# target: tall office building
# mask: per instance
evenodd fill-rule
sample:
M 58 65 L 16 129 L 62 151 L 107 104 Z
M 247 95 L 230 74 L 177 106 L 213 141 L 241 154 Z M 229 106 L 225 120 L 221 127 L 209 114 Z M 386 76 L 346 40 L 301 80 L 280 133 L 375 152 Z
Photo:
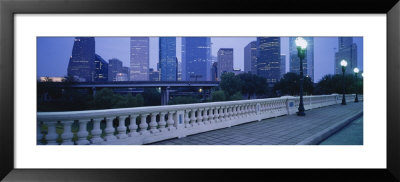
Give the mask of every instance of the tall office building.
M 119 76 L 120 78 L 124 76 L 120 74 L 119 73 L 123 73 L 123 70 L 122 61 L 121 61 L 118 59 L 114 58 L 109 60 L 108 71 L 108 81 L 118 81 L 117 79 L 117 75 L 119 74 Z
M 280 70 L 281 77 L 279 78 L 282 78 L 286 72 L 286 55 L 281 55 Z
M 72 54 L 70 58 L 67 70 L 67 74 L 68 76 L 77 78 L 77 80 L 83 80 L 89 82 L 94 81 L 95 73 L 95 41 L 94 37 L 76 37 L 74 40 L 74 46 L 73 44 Z
M 306 56 L 305 57 L 303 61 L 303 75 L 306 77 L 310 77 L 312 81 L 313 79 L 314 81 L 314 41 L 313 37 L 303 37 L 307 42 Z M 297 47 L 295 43 L 295 41 L 297 37 L 289 37 L 289 55 L 290 53 L 289 62 L 289 71 L 292 72 L 299 74 L 300 72 L 300 60 L 298 56 L 298 52 Z
M 280 62 L 281 58 L 280 49 L 280 37 L 257 37 L 257 75 L 266 78 L 268 83 L 275 84 L 278 80 L 279 82 L 280 74 Z
M 144 81 L 149 80 L 149 38 L 147 37 L 131 37 L 130 42 L 130 73 L 127 75 L 130 75 L 130 80 L 133 81 Z
M 94 81 L 99 82 L 104 82 L 108 81 L 108 63 L 100 56 L 96 54 L 95 55 L 95 74 Z
M 217 81 L 218 79 L 218 62 L 213 62 L 211 69 L 211 81 Z
M 257 42 L 255 41 L 253 41 L 251 42 L 245 46 L 244 51 L 244 72 L 247 73 L 257 74 Z
M 182 80 L 188 81 L 192 80 L 205 81 L 211 80 L 211 72 L 209 71 L 211 68 L 211 37 L 182 37 Z
M 149 68 L 149 80 L 152 81 L 160 81 L 159 75 L 159 71 L 154 71 L 154 70 L 153 68 Z
M 122 73 L 127 75 L 127 80 L 125 81 L 130 81 L 130 75 L 129 77 L 130 73 L 130 68 L 128 67 L 122 67 Z
M 178 69 L 176 54 L 176 38 L 174 37 L 160 37 L 159 40 L 159 53 L 160 73 L 160 80 L 163 81 L 177 81 Z
M 226 72 L 233 72 L 233 48 L 220 48 L 217 54 L 218 64 L 218 78 L 221 78 L 221 75 Z
M 353 38 L 351 37 L 338 37 L 338 52 L 335 53 L 335 65 L 334 70 L 335 68 L 335 74 L 342 74 L 342 69 L 340 63 L 343 59 L 347 61 L 347 65 L 345 73 L 348 74 L 353 74 L 353 69 L 358 66 L 357 65 L 357 45 L 353 42 Z

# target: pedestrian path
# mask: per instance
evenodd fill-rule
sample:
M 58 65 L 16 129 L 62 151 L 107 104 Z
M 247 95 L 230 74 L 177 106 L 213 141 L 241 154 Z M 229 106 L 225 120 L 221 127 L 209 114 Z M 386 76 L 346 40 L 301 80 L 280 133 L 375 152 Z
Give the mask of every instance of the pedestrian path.
M 357 103 L 348 103 L 345 105 L 336 104 L 336 105 L 319 108 L 306 111 L 306 116 L 299 116 L 295 115 L 283 116 L 275 118 L 267 119 L 257 122 L 257 121 L 227 128 L 207 132 L 193 135 L 182 138 L 171 139 L 150 144 L 153 145 L 294 145 L 306 139 L 310 139 L 315 135 L 338 124 L 351 117 L 360 114 L 363 110 L 363 102 L 359 102 Z

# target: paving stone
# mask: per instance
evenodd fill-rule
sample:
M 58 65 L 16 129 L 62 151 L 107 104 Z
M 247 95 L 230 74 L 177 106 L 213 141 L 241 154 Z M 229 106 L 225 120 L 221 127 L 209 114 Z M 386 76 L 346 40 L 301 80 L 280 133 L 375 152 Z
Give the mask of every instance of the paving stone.
M 256 121 L 226 128 L 197 134 L 178 139 L 172 139 L 153 143 L 153 145 L 293 145 L 341 121 L 362 111 L 363 107 L 363 102 L 357 103 L 349 103 L 344 106 L 339 104 L 306 111 L 306 116 L 302 117 L 295 115 L 277 117 L 263 120 L 259 122 Z

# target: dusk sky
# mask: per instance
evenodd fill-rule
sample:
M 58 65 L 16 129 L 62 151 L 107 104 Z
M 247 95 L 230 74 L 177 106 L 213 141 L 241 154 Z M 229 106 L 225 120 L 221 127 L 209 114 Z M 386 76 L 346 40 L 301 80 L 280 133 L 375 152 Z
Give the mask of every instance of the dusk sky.
M 46 76 L 66 76 L 69 59 L 71 55 L 74 41 L 74 37 L 37 37 L 37 77 Z M 337 51 L 338 43 L 337 37 L 314 37 L 314 76 L 315 82 L 319 81 L 325 74 L 334 74 L 334 52 Z M 124 66 L 129 67 L 130 57 L 130 37 L 95 37 L 96 46 L 96 53 L 107 61 L 112 58 L 116 58 L 122 61 Z M 244 55 L 244 47 L 250 42 L 257 39 L 254 37 L 211 37 L 212 47 L 212 56 L 216 56 L 219 49 L 222 48 L 234 48 L 234 68 L 240 68 L 243 72 L 244 66 L 243 59 Z M 150 37 L 150 67 L 155 69 L 158 61 L 158 37 Z M 281 37 L 281 54 L 286 54 L 286 71 L 289 71 L 289 39 L 286 37 Z M 357 45 L 358 51 L 358 65 L 361 71 L 363 68 L 363 40 L 361 36 L 353 39 Z M 177 37 L 177 55 L 179 62 L 181 59 L 181 38 Z

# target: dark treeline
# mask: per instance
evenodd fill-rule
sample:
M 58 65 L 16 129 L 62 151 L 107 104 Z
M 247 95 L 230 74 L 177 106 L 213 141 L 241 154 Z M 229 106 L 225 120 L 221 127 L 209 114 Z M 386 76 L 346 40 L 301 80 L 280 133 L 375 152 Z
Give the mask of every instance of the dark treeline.
M 97 90 L 95 94 L 77 89 L 62 89 L 45 86 L 38 87 L 37 94 L 37 108 L 38 112 L 55 111 L 75 111 L 82 110 L 105 109 L 135 107 L 161 105 L 161 95 L 159 90 L 155 88 L 145 88 L 143 93 L 133 94 L 124 94 L 114 93 L 112 89 L 103 89 Z M 200 94 L 189 96 L 176 96 L 169 99 L 169 105 L 180 104 L 185 104 L 205 102 L 232 101 L 232 100 L 251 99 L 278 97 L 286 95 L 297 96 L 300 90 L 300 77 L 298 74 L 289 72 L 282 77 L 279 82 L 272 87 L 268 87 L 266 79 L 253 74 L 245 73 L 237 75 L 233 73 L 224 73 L 221 77 L 220 86 L 212 89 L 209 97 L 205 98 Z M 309 77 L 304 77 L 304 95 L 320 95 L 336 93 L 343 94 L 343 80 L 342 75 L 326 75 L 317 83 L 313 83 Z M 345 94 L 356 93 L 363 94 L 363 81 L 361 76 L 356 79 L 354 75 L 346 75 L 344 80 L 346 89 Z M 75 83 L 66 77 L 64 82 L 71 83 Z

